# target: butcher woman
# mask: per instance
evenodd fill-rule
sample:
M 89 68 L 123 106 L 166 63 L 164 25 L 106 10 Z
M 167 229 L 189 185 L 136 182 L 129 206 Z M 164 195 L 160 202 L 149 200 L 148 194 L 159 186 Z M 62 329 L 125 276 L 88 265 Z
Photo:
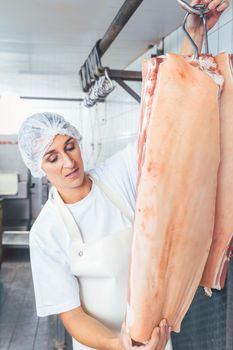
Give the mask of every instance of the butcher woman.
M 41 317 L 59 313 L 64 326 L 72 337 L 74 350 L 88 349 L 113 350 L 128 350 L 132 349 L 161 350 L 171 348 L 169 342 L 171 326 L 163 319 L 153 331 L 151 337 L 147 344 L 137 346 L 132 344 L 124 322 L 127 296 L 127 275 L 129 256 L 131 248 L 133 220 L 136 196 L 137 162 L 136 143 L 131 144 L 89 172 L 85 172 L 80 147 L 81 137 L 77 129 L 59 115 L 52 113 L 40 113 L 27 118 L 21 126 L 18 139 L 22 158 L 34 177 L 46 177 L 52 185 L 48 199 L 36 220 L 30 232 L 30 254 L 37 312 Z M 215 25 L 221 14 L 229 5 L 227 0 L 202 1 L 210 7 L 207 24 L 209 30 Z M 189 31 L 201 50 L 203 39 L 203 31 L 200 21 L 195 15 L 190 15 L 188 25 Z M 191 53 L 190 43 L 185 39 L 182 48 L 183 55 Z

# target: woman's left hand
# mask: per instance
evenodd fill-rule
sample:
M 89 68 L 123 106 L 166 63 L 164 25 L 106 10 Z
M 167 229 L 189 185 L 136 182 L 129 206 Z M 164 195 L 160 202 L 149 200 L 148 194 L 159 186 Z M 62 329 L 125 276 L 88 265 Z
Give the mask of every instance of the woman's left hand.
M 164 350 L 170 336 L 170 332 L 169 327 L 166 321 L 167 320 L 162 320 L 159 325 L 159 326 L 154 328 L 151 338 L 147 344 L 143 345 L 132 345 L 131 339 L 126 329 L 126 327 L 125 323 L 123 323 L 121 333 L 121 343 L 120 350 Z
M 227 0 L 193 0 L 190 5 L 193 6 L 197 4 L 205 4 L 210 10 L 206 17 L 207 21 L 207 30 L 209 31 L 218 21 L 220 16 L 229 6 L 229 1 Z M 187 26 L 188 27 L 190 32 L 194 32 L 198 31 L 200 33 L 198 34 L 203 34 L 203 28 L 202 21 L 199 16 L 193 14 L 188 17 Z

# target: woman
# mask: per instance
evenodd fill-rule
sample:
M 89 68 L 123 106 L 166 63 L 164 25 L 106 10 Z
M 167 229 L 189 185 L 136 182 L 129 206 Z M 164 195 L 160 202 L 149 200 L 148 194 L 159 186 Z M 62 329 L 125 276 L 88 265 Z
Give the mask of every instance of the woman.
M 105 163 L 85 173 L 80 148 L 81 136 L 77 130 L 60 116 L 52 113 L 39 113 L 25 120 L 19 132 L 19 148 L 25 163 L 35 177 L 46 176 L 53 186 L 48 199 L 32 228 L 30 234 L 30 254 L 38 317 L 53 314 L 59 314 L 64 325 L 73 338 L 74 349 L 84 349 L 91 348 L 105 350 L 126 350 L 134 348 L 123 323 L 125 313 L 127 289 L 127 269 L 132 237 L 132 227 L 136 193 L 137 163 L 136 142 L 109 159 Z M 163 319 L 159 326 L 155 328 L 148 344 L 137 348 L 147 350 L 164 350 L 169 337 L 169 325 Z M 208 29 L 212 28 L 222 12 L 228 5 L 228 1 L 213 0 L 212 2 L 206 0 L 211 10 L 208 19 Z M 199 46 L 202 46 L 203 33 L 198 18 L 190 15 L 189 28 Z M 189 43 L 185 40 L 182 53 L 189 53 Z
M 19 135 L 19 145 L 24 161 L 31 171 L 33 176 L 41 176 L 45 174 L 54 187 L 50 192 L 49 198 L 33 226 L 30 233 L 30 252 L 38 315 L 43 316 L 55 313 L 59 313 L 65 326 L 72 337 L 89 347 L 100 349 L 120 349 L 121 338 L 117 337 L 115 332 L 119 331 L 125 313 L 127 289 L 127 266 L 131 243 L 133 212 L 135 200 L 136 166 L 136 144 L 119 153 L 107 161 L 104 165 L 92 170 L 88 174 L 84 172 L 79 143 L 81 138 L 77 130 L 57 114 L 47 113 L 41 113 L 28 118 L 22 125 Z M 161 327 L 161 336 L 155 334 L 153 342 L 161 337 L 161 348 L 163 348 L 167 339 L 167 327 Z M 85 348 L 74 341 L 74 349 L 80 349 Z M 109 329 L 105 328 L 104 324 L 108 325 Z

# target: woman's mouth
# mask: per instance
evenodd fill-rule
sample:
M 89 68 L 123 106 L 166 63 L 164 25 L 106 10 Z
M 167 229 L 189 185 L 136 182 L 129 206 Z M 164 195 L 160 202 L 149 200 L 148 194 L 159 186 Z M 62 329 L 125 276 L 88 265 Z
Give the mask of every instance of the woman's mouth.
M 79 168 L 77 168 L 65 176 L 67 178 L 73 178 L 77 177 L 79 172 Z

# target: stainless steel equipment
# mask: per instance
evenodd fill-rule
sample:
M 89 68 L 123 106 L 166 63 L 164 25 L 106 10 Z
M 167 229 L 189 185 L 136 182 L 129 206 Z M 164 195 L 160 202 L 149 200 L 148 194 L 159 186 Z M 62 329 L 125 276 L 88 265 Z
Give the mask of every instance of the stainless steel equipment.
M 30 173 L 24 164 L 18 149 L 17 140 L 17 135 L 0 135 L 0 175 L 1 173 L 0 180 L 3 179 L 9 188 L 7 193 L 7 189 L 0 186 L 3 194 L 0 193 L 0 197 L 3 201 L 3 245 L 14 247 L 27 247 L 29 240 L 29 231 L 33 223 L 47 198 L 48 191 L 47 180 L 35 179 L 31 177 Z M 14 186 L 14 183 L 10 186 L 6 179 L 12 177 L 17 174 L 17 192 L 13 194 L 10 187 Z

